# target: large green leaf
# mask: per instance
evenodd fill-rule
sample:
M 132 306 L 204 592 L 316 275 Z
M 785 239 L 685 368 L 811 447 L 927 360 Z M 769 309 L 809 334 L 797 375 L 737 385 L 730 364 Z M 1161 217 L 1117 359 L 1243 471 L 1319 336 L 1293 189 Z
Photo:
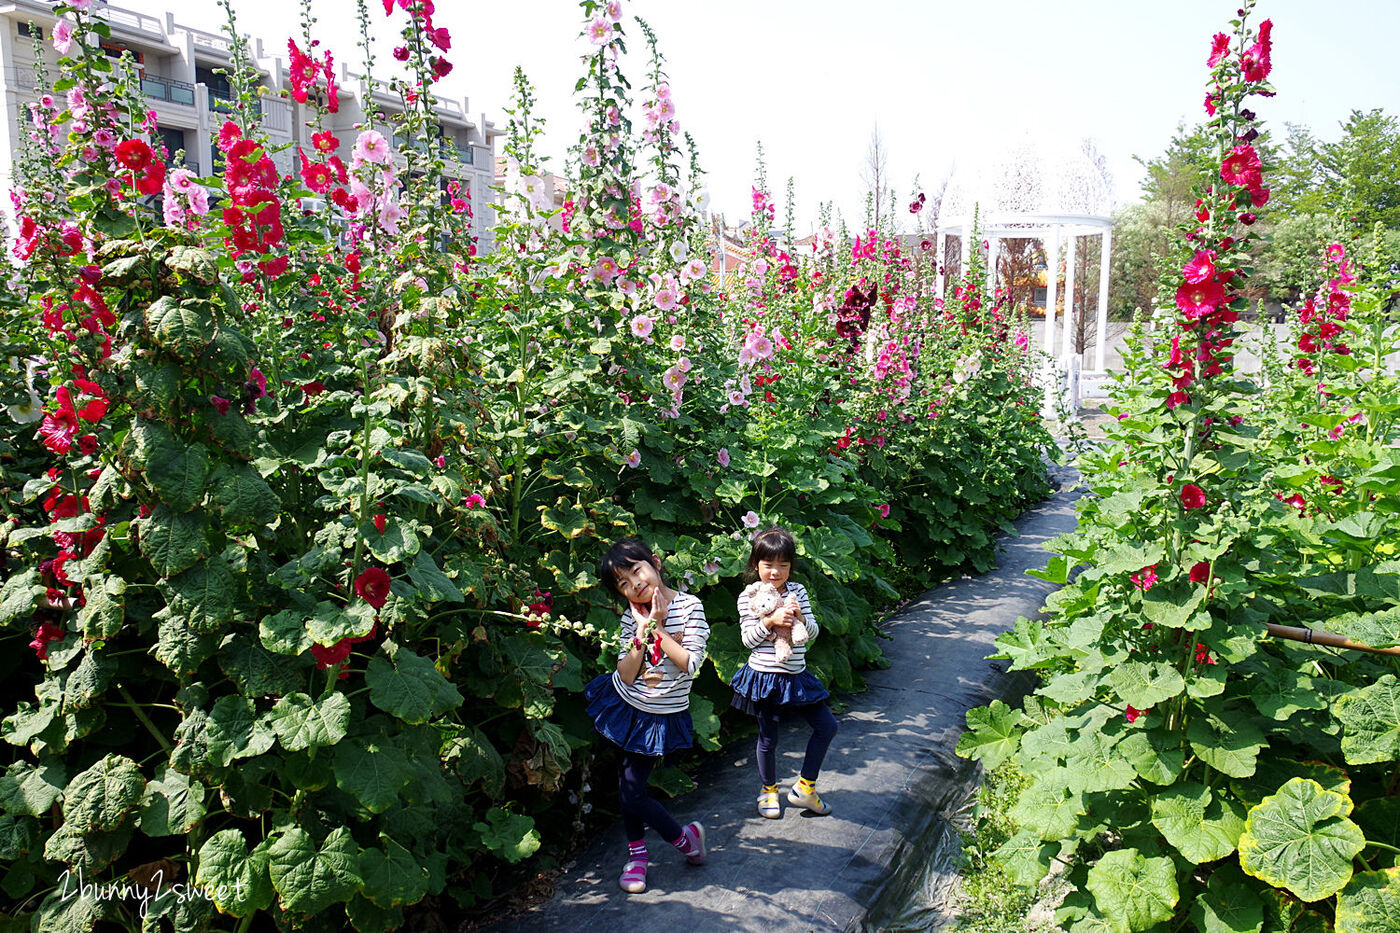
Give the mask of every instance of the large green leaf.
M 1333 707 L 1334 714 L 1344 727 L 1341 745 L 1346 761 L 1353 764 L 1393 761 L 1400 757 L 1400 682 L 1394 675 L 1386 674 L 1373 683 L 1343 695 L 1336 700 Z
M 123 756 L 108 754 L 86 770 L 74 777 L 65 789 L 62 809 L 65 822 L 85 831 L 115 831 L 139 803 L 145 786 L 145 782 L 135 762 Z
M 1212 872 L 1206 891 L 1195 900 L 1191 907 L 1191 919 L 1197 933 L 1261 933 L 1264 923 L 1264 908 L 1257 891 L 1252 889 L 1241 871 L 1232 863 L 1226 863 Z
M 1214 795 L 1209 788 L 1194 782 L 1184 782 L 1156 792 L 1152 800 L 1152 822 L 1169 842 L 1188 860 L 1197 864 L 1218 860 L 1234 851 L 1244 827 L 1243 807 L 1227 797 Z
M 344 738 L 349 729 L 351 717 L 351 704 L 343 693 L 333 692 L 319 700 L 314 700 L 305 693 L 292 693 L 281 698 L 267 715 L 270 724 L 282 746 L 289 751 L 298 751 L 313 747 L 336 745 Z
M 64 765 L 58 758 L 42 759 L 38 765 L 25 762 L 16 762 L 10 765 L 0 777 L 0 811 L 11 814 L 38 817 L 48 815 L 50 809 L 57 800 L 67 783 Z
M 268 907 L 272 904 L 273 889 L 269 874 L 269 847 L 262 843 L 249 854 L 241 829 L 225 829 L 209 838 L 200 849 L 195 880 L 214 900 L 220 911 L 243 918 Z
M 1250 696 L 1261 714 L 1282 722 L 1301 710 L 1327 708 L 1327 699 L 1319 691 L 1316 679 L 1291 668 L 1279 666 L 1271 668 L 1255 678 L 1255 684 Z
M 371 531 L 363 537 L 370 553 L 379 561 L 387 565 L 411 558 L 419 552 L 421 545 L 416 532 L 407 523 L 396 521 L 386 523 L 385 532 Z
M 241 693 L 249 697 L 279 696 L 296 691 L 305 684 L 305 676 L 311 665 L 303 658 L 291 658 L 270 652 L 247 630 L 224 636 L 218 655 L 218 666 L 238 687 Z
M 269 874 L 282 906 L 288 913 L 298 917 L 309 917 L 327 909 L 335 903 L 348 900 L 356 891 L 361 882 L 359 871 L 360 850 L 345 827 L 333 830 L 319 847 L 309 833 L 299 827 L 292 827 L 274 840 L 268 850 Z
M 1020 738 L 1020 728 L 1026 721 L 1021 711 L 1013 709 L 1001 700 L 994 700 L 988 706 L 969 709 L 966 714 L 967 729 L 959 739 L 955 751 L 959 756 L 981 761 L 984 768 L 988 770 L 994 769 L 1017 751 Z
M 461 694 L 436 668 L 432 662 L 387 639 L 381 646 L 382 653 L 371 658 L 367 666 L 366 681 L 370 688 L 370 700 L 377 707 L 408 723 L 423 723 L 460 705 L 463 701 Z
M 429 602 L 461 602 L 466 598 L 451 579 L 444 574 L 427 551 L 419 551 L 408 571 L 409 578 L 417 588 L 423 599 Z
M 230 524 L 236 526 L 260 525 L 271 522 L 278 512 L 280 503 L 275 493 L 252 466 L 242 463 L 232 464 L 222 463 L 215 469 L 209 483 L 212 502 Z
M 155 779 L 146 785 L 140 804 L 139 828 L 148 836 L 156 837 L 187 834 L 203 819 L 206 812 L 204 804 L 205 788 L 203 784 L 165 765 L 160 765 Z
M 32 616 L 38 599 L 44 595 L 45 587 L 40 579 L 40 573 L 37 568 L 31 567 L 20 572 L 14 573 L 0 587 L 0 626 L 8 626 Z
M 1069 791 L 1069 775 L 1066 769 L 1057 767 L 1038 774 L 1033 784 L 1024 790 L 1011 812 L 1011 819 L 1020 826 L 1038 832 L 1046 841 L 1057 841 L 1068 837 L 1073 831 L 1084 808 L 1082 795 Z
M 170 577 L 194 565 L 209 552 L 208 519 L 198 512 L 176 512 L 164 505 L 159 505 L 149 516 L 141 520 L 139 540 L 142 553 L 147 557 L 156 573 L 163 577 Z
M 313 641 L 307 630 L 307 613 L 297 609 L 289 609 L 261 618 L 259 625 L 259 635 L 262 645 L 270 651 L 280 655 L 299 655 L 309 650 Z M 327 604 L 333 608 L 333 604 Z
M 124 597 L 126 584 L 123 578 L 115 574 L 104 575 L 99 585 L 91 582 L 85 589 L 86 604 L 78 611 L 78 622 L 87 640 L 104 640 L 116 636 L 123 624 L 125 612 Z
M 993 852 L 993 858 L 1016 884 L 1033 888 L 1047 875 L 1054 857 L 1060 848 L 1055 842 L 1045 842 L 1035 830 L 1021 829 Z
M 159 622 L 157 643 L 151 651 L 154 657 L 182 679 L 191 676 L 205 660 L 212 655 L 220 642 L 216 636 L 197 632 L 191 628 L 185 616 L 172 613 L 167 607 L 156 613 L 155 617 Z
M 64 896 L 63 888 L 59 887 L 47 896 L 33 916 L 32 925 L 24 928 L 49 933 L 91 933 L 100 921 L 109 917 L 111 903 L 94 897 Z
M 1129 762 L 1140 777 L 1155 784 L 1166 785 L 1173 783 L 1180 775 L 1184 766 L 1185 754 L 1180 745 L 1180 737 L 1163 729 L 1138 729 L 1130 732 L 1117 743 L 1116 750 Z
M 429 881 L 428 872 L 407 849 L 382 832 L 379 837 L 384 848 L 368 848 L 363 850 L 360 857 L 359 872 L 363 880 L 361 893 L 377 906 L 384 908 L 417 903 L 427 892 Z
M 1146 710 L 1177 696 L 1185 689 L 1185 681 L 1177 670 L 1169 663 L 1158 661 L 1150 662 L 1129 660 L 1115 667 L 1109 675 L 1109 683 L 1126 703 L 1140 710 Z
M 0 813 L 0 860 L 12 862 L 39 847 L 41 835 L 39 822 L 31 816 L 17 816 L 7 813 Z
M 1093 895 L 1099 911 L 1129 931 L 1147 930 L 1155 924 L 1169 920 L 1174 914 L 1179 895 L 1174 861 L 1165 857 L 1145 857 L 1136 850 L 1130 848 L 1108 852 L 1089 870 L 1086 887 Z
M 1070 744 L 1067 750 L 1064 763 L 1069 791 L 1080 794 L 1113 790 L 1129 787 L 1137 778 L 1137 774 L 1131 763 L 1116 747 L 1116 739 L 1096 730 L 1083 730 Z
M 161 348 L 181 360 L 194 360 L 214 337 L 217 328 L 213 303 L 202 299 L 179 299 L 163 294 L 145 310 L 144 316 L 154 342 Z
M 177 512 L 187 512 L 200 504 L 207 486 L 211 463 L 209 452 L 203 445 L 195 442 L 184 442 L 163 448 L 146 463 L 146 476 L 162 500 Z
M 499 795 L 504 785 L 505 769 L 501 756 L 484 734 L 473 726 L 463 726 L 463 732 L 448 742 L 443 753 L 443 760 L 453 765 L 467 788 L 477 781 L 481 781 L 483 789 L 493 798 Z
M 516 864 L 534 853 L 540 846 L 539 832 L 534 828 L 534 820 L 526 815 L 512 813 L 500 807 L 493 807 L 486 813 L 486 823 L 478 822 L 473 827 L 482 837 L 483 844 L 499 857 L 512 864 Z
M 1352 875 L 1352 860 L 1364 848 L 1365 840 L 1360 828 L 1348 818 L 1353 805 L 1348 797 L 1325 789 L 1314 780 L 1294 777 L 1248 812 L 1245 832 L 1239 839 L 1240 863 L 1246 872 L 1277 887 L 1285 888 L 1303 900 L 1312 901 L 1331 896 L 1344 887 Z
M 238 695 L 229 695 L 220 698 L 210 711 L 207 725 L 208 753 L 219 767 L 224 767 L 236 760 L 262 754 L 273 746 L 275 739 L 273 732 L 250 698 Z
M 1187 738 L 1196 756 L 1216 770 L 1233 777 L 1248 777 L 1254 773 L 1258 754 L 1267 741 L 1263 733 L 1242 710 L 1217 707 L 1211 711 L 1192 720 L 1187 731 Z
M 227 562 L 218 556 L 206 560 L 176 576 L 164 581 L 163 588 L 168 592 L 172 614 L 182 616 L 193 633 L 212 634 L 218 632 L 224 624 L 232 620 L 236 614 L 234 598 L 238 581 Z
M 329 601 L 320 601 L 305 622 L 306 633 L 311 642 L 324 646 L 333 646 L 346 637 L 362 637 L 368 634 L 375 625 L 374 615 L 350 611 Z M 357 607 L 367 604 L 357 603 Z
M 1400 867 L 1357 873 L 1338 895 L 1335 919 L 1335 933 L 1400 933 Z
M 402 790 L 414 776 L 414 771 L 403 749 L 390 740 L 365 740 L 357 738 L 340 743 L 336 748 L 334 769 L 338 786 L 355 797 L 372 813 L 382 813 L 397 801 Z

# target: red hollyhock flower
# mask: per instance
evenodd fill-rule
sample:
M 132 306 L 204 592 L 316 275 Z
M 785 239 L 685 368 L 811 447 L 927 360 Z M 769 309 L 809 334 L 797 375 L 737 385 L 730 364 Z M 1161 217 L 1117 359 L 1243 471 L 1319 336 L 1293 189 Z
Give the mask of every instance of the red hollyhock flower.
M 1210 313 L 1225 299 L 1224 287 L 1216 281 L 1205 281 L 1198 283 L 1185 282 L 1177 289 L 1176 300 L 1178 308 L 1191 320 Z
M 242 139 L 242 131 L 235 123 L 230 120 L 225 122 L 220 129 L 218 137 L 218 147 L 223 153 L 228 153 L 236 142 Z
M 385 570 L 378 567 L 370 567 L 361 573 L 354 583 L 355 592 L 359 595 L 376 610 L 382 608 L 386 601 L 390 590 L 391 579 Z
M 69 390 L 66 386 L 61 386 L 55 391 L 59 406 L 57 411 L 45 415 L 38 432 L 41 442 L 55 453 L 67 453 L 71 448 L 75 436 L 79 428 L 78 414 L 72 403 Z
M 1265 20 L 1260 25 L 1258 36 L 1255 43 L 1241 55 L 1241 63 L 1244 79 L 1250 82 L 1258 82 L 1266 80 L 1271 70 L 1271 34 L 1272 24 L 1271 20 Z
M 1130 723 L 1134 723 L 1136 719 L 1149 712 L 1151 708 L 1144 710 L 1140 710 L 1128 705 L 1125 714 L 1126 720 Z
M 1183 507 L 1188 510 L 1197 509 L 1205 506 L 1207 500 L 1204 490 L 1196 484 L 1185 484 L 1179 492 L 1180 501 Z
M 445 27 L 438 27 L 427 31 L 428 39 L 438 48 L 443 51 L 449 51 L 451 47 L 451 40 L 449 30 Z
M 155 161 L 150 164 L 145 174 L 135 180 L 135 187 L 140 194 L 147 195 L 153 195 L 161 193 L 164 187 L 166 176 L 166 165 L 160 161 Z
M 1168 409 L 1172 409 L 1180 405 L 1189 404 L 1190 398 L 1186 392 L 1182 391 L 1175 391 L 1168 396 L 1167 403 Z
M 323 670 L 346 661 L 353 649 L 353 644 L 350 637 L 345 637 L 332 646 L 324 646 L 312 643 L 311 651 L 317 662 L 317 670 Z
M 452 71 L 454 65 L 442 57 L 439 56 L 430 58 L 431 69 L 435 79 L 440 79 L 444 77 Z
M 301 387 L 306 396 L 313 397 L 318 395 L 325 391 L 325 386 L 321 381 L 317 380 L 305 384 Z
M 42 622 L 39 626 L 34 638 L 28 645 L 35 650 L 37 656 L 42 660 L 48 660 L 47 650 L 50 642 L 61 640 L 65 637 L 66 633 L 62 627 L 50 622 Z
M 334 152 L 339 146 L 339 140 L 333 132 L 329 131 L 324 131 L 313 134 L 312 139 L 313 148 L 318 151 L 327 153 Z
M 372 520 L 375 528 L 381 534 L 385 533 L 386 529 L 386 515 L 382 513 L 375 515 Z
M 1258 187 L 1262 179 L 1262 167 L 1257 151 L 1248 143 L 1235 146 L 1222 162 L 1220 173 L 1221 178 L 1228 183 L 1248 187 Z
M 1230 37 L 1224 33 L 1217 33 L 1213 38 L 1210 52 L 1207 62 L 1207 66 L 1212 69 L 1222 61 L 1228 52 L 1230 43 Z
M 410 53 L 406 46 L 397 46 L 392 51 L 392 57 L 396 60 L 402 62 L 407 62 L 410 56 Z
M 133 171 L 141 171 L 147 168 L 152 162 L 154 155 L 150 147 L 146 142 L 139 140 L 125 140 L 117 145 L 114 154 L 119 164 Z
M 1204 583 L 1209 579 L 1210 573 L 1210 564 L 1206 561 L 1200 561 L 1193 565 L 1189 572 L 1189 578 L 1192 583 Z
M 1183 268 L 1183 275 L 1187 283 L 1194 284 L 1200 284 L 1215 277 L 1216 268 L 1214 264 L 1215 254 L 1214 250 L 1198 250 L 1195 255 Z

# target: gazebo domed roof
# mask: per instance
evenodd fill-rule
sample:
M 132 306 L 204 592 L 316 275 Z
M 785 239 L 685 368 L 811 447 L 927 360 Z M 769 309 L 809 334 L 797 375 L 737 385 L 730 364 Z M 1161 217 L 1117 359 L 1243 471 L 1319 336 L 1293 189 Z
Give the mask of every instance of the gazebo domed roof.
M 1024 137 L 1009 144 L 990 148 L 975 158 L 964 159 L 955 165 L 939 211 L 944 218 L 970 221 L 975 205 L 984 220 L 999 215 L 1091 215 L 1106 217 L 1112 213 L 1112 180 L 1106 166 L 1088 144 L 1048 141 L 1043 138 Z

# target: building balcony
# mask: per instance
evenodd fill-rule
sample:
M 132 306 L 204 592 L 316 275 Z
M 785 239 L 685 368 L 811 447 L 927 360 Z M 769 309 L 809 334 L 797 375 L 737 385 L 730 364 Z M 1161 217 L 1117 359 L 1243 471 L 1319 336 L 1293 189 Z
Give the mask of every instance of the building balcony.
M 190 83 L 146 72 L 142 74 L 140 80 L 142 93 L 147 97 L 191 107 L 195 106 L 195 86 Z

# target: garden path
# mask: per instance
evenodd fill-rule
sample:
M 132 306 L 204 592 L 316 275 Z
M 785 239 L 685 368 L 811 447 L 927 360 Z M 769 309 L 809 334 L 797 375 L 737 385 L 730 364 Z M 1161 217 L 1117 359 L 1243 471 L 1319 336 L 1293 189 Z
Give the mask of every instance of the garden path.
M 653 857 L 647 893 L 628 897 L 616 887 L 625 849 L 620 825 L 615 825 L 590 844 L 562 876 L 554 898 L 489 928 L 494 931 L 764 931 L 929 929 L 938 907 L 936 892 L 952 871 L 946 862 L 954 839 L 947 821 L 966 799 L 977 777 L 973 765 L 952 753 L 969 708 L 1025 691 L 1023 676 L 1005 673 L 1006 662 L 987 662 L 995 637 L 1022 615 L 1035 615 L 1054 586 L 1025 575 L 1048 561 L 1043 542 L 1075 528 L 1076 472 L 1057 471 L 1059 492 L 1015 522 L 1019 536 L 1000 541 L 999 567 L 989 574 L 947 582 L 913 601 L 886 622 L 888 669 L 867 673 L 868 690 L 850 697 L 819 782 L 823 796 L 834 806 L 832 815 L 820 818 L 787 807 L 781 820 L 764 820 L 755 813 L 756 782 L 751 740 L 738 741 L 706 761 L 695 776 L 699 788 L 668 804 L 679 820 L 700 819 L 708 835 L 709 864 L 694 868 L 649 834 Z M 807 727 L 788 723 L 780 740 L 779 776 L 786 788 L 799 769 Z M 935 897 L 910 897 L 911 891 L 932 889 Z

